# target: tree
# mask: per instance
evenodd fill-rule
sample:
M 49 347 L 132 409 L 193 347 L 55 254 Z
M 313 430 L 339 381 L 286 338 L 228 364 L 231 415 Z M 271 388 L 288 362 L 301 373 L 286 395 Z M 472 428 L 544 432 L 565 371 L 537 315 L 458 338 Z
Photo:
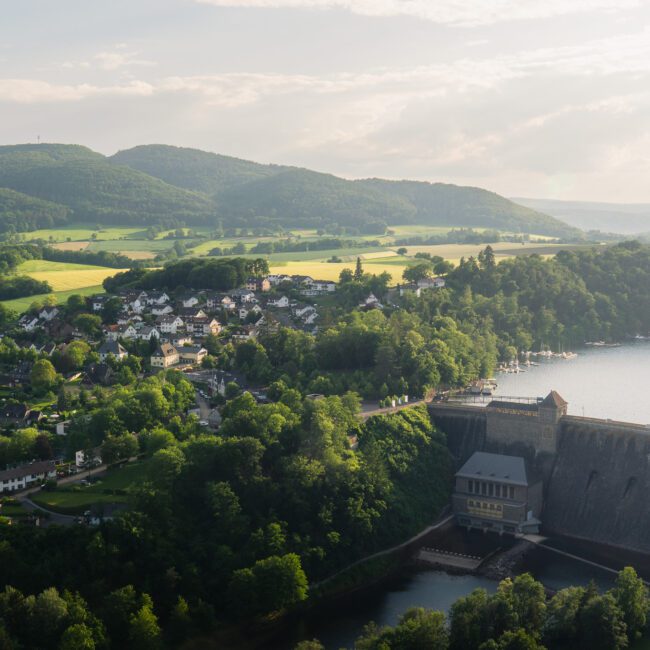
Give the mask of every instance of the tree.
M 85 624 L 81 623 L 72 625 L 66 629 L 61 638 L 59 646 L 59 650 L 95 650 L 96 645 L 93 636 L 92 632 Z
M 51 362 L 47 359 L 40 359 L 35 362 L 30 375 L 31 383 L 33 388 L 37 394 L 42 394 L 54 388 L 58 382 L 58 377 L 55 369 Z
M 97 315 L 85 313 L 81 313 L 75 317 L 73 324 L 88 337 L 94 337 L 99 335 L 101 330 L 101 318 Z
M 648 610 L 648 589 L 632 567 L 626 567 L 618 573 L 615 587 L 612 592 L 615 599 L 622 612 L 627 628 L 628 637 L 632 642 L 646 626 Z
M 417 264 L 404 269 L 402 276 L 408 282 L 416 283 L 420 280 L 430 277 L 433 270 L 430 262 L 421 262 Z
M 161 647 L 161 630 L 158 624 L 158 620 L 149 604 L 145 604 L 135 613 L 131 617 L 129 623 L 129 639 L 133 648 L 140 650 L 156 650 Z
M 299 555 L 291 553 L 283 556 L 272 556 L 263 560 L 257 561 L 253 567 L 235 571 L 231 580 L 229 591 L 237 608 L 243 608 L 240 613 L 268 613 L 288 607 L 307 598 L 307 578 L 301 566 Z
M 583 647 L 592 650 L 622 650 L 628 647 L 627 629 L 624 619 L 624 615 L 617 603 L 615 598 L 609 592 L 601 596 L 597 595 L 591 598 L 583 607 L 580 613 L 580 640 Z
M 363 280 L 363 269 L 360 257 L 357 257 L 355 269 L 354 274 L 354 280 L 359 281 Z
M 397 249 L 396 253 L 399 255 L 403 256 L 407 255 L 408 251 L 407 248 L 403 247 L 401 247 Z
M 109 435 L 102 444 L 101 453 L 102 461 L 107 464 L 111 464 L 122 459 L 127 459 L 137 454 L 138 450 L 138 442 L 136 437 L 128 433 L 117 436 Z

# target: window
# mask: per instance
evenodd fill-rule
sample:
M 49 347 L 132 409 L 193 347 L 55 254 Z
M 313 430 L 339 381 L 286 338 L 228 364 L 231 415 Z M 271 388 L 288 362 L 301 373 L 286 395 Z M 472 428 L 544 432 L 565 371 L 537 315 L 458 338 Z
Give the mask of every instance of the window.
M 499 504 L 496 505 L 496 510 L 500 512 L 502 511 L 502 506 Z
M 486 495 L 487 491 L 487 485 L 485 482 L 481 482 L 481 493 L 482 495 Z
M 488 485 L 489 491 L 489 496 L 494 496 L 494 485 L 493 483 L 489 483 Z
M 468 490 L 471 494 L 474 490 L 474 484 L 473 480 L 469 480 L 468 483 Z
M 495 487 L 495 493 L 496 497 L 501 497 L 501 488 L 500 484 L 496 484 Z
M 509 488 L 509 497 L 511 500 L 514 499 L 515 493 L 514 488 L 515 487 L 511 486 Z

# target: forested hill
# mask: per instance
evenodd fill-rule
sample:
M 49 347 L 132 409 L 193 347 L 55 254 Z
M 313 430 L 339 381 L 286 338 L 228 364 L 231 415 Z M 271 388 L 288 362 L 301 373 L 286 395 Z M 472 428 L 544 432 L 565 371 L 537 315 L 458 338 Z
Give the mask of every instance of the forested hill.
M 405 181 L 394 182 L 375 179 L 352 181 L 304 169 L 262 164 L 192 149 L 155 145 L 141 146 L 107 157 L 77 145 L 42 144 L 0 147 L 0 190 L 7 189 L 57 205 L 42 205 L 38 218 L 0 201 L 0 231 L 9 229 L 26 230 L 57 225 L 62 221 L 110 224 L 216 225 L 222 219 L 235 227 L 304 228 L 345 229 L 350 233 L 382 233 L 387 224 L 418 224 L 463 227 L 468 226 L 568 237 L 580 237 L 579 231 L 554 218 L 516 204 L 496 194 L 477 188 Z
M 67 213 L 67 221 L 108 224 L 147 224 L 168 221 L 185 221 L 193 224 L 212 223 L 215 217 L 214 202 L 206 196 L 173 186 L 142 172 L 113 164 L 107 158 L 84 147 L 73 145 L 43 145 L 0 146 L 0 189 L 8 189 L 62 206 Z M 15 227 L 20 230 L 47 227 L 60 224 L 60 220 L 53 222 L 50 209 L 44 209 L 39 219 L 25 219 Z M 0 212 L 0 229 L 5 230 L 12 221 L 8 209 Z
M 286 171 L 288 167 L 261 164 L 244 160 L 194 149 L 177 147 L 166 145 L 144 145 L 121 151 L 110 157 L 111 161 L 143 172 L 176 186 L 214 196 L 221 191 L 233 188 L 257 179 L 264 178 Z

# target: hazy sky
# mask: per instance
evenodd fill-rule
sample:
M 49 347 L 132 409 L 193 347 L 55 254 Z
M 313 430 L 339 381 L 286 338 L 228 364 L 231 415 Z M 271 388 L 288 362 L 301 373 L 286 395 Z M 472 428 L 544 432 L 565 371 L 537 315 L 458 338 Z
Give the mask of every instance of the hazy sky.
M 3 0 L 0 21 L 0 143 L 47 141 L 83 143 L 106 154 L 146 142 L 196 147 L 264 162 L 295 164 L 350 177 L 383 176 L 479 185 L 506 195 L 613 201 L 650 201 L 650 0 Z

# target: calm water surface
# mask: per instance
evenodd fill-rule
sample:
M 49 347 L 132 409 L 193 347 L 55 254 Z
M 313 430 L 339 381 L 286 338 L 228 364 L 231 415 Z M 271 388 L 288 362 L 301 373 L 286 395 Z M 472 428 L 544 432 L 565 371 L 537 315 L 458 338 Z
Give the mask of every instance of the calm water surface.
M 553 388 L 569 402 L 569 414 L 646 424 L 650 424 L 650 340 L 612 348 L 588 348 L 577 350 L 578 357 L 571 360 L 556 359 L 546 360 L 534 359 L 541 364 L 535 367 L 526 368 L 524 372 L 517 374 L 498 374 L 496 378 L 498 383 L 497 395 L 529 397 L 545 396 Z

